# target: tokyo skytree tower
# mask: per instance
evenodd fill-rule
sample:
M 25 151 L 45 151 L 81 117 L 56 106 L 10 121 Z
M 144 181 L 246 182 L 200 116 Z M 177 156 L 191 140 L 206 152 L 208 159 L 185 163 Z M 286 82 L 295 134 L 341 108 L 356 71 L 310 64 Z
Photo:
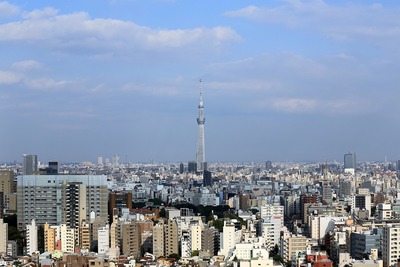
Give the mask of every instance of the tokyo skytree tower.
M 198 128 L 198 145 L 196 159 L 197 167 L 197 171 L 201 172 L 205 170 L 206 166 L 205 161 L 205 145 L 204 132 L 204 128 L 205 118 L 203 112 L 204 107 L 203 103 L 202 90 L 202 80 L 200 80 L 200 99 L 198 107 L 198 116 L 197 120 Z

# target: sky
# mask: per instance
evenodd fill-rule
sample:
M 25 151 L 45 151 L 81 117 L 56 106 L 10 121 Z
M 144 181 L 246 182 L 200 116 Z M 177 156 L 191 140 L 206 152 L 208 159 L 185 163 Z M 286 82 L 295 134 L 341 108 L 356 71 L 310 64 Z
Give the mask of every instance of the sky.
M 400 160 L 400 151 L 397 140 L 400 133 L 400 3 L 396 1 L 353 1 L 293 0 L 243 1 L 125 0 L 61 1 L 16 1 L 0 2 L 0 162 L 22 161 L 22 154 L 37 154 L 40 161 L 57 160 L 62 162 L 97 161 L 97 157 L 109 158 L 119 154 L 123 162 L 184 162 L 195 160 L 197 145 L 197 107 L 199 100 L 199 78 L 203 81 L 205 125 L 206 161 L 213 162 L 315 161 L 343 161 L 343 155 L 350 151 L 356 152 L 358 161 Z

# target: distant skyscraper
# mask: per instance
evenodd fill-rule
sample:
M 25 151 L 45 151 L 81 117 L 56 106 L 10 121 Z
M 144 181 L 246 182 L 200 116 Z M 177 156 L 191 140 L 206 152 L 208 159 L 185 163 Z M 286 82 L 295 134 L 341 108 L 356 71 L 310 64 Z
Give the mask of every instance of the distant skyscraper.
M 37 155 L 33 155 L 23 154 L 23 175 L 31 175 L 38 171 L 38 166 Z
M 188 171 L 189 173 L 193 173 L 197 171 L 197 163 L 193 161 L 189 161 L 191 162 L 188 162 Z
M 344 155 L 344 170 L 345 172 L 354 174 L 356 167 L 356 154 L 354 152 L 350 152 Z
M 197 166 L 197 171 L 203 171 L 204 169 L 205 157 L 205 147 L 204 132 L 204 128 L 205 118 L 203 112 L 204 107 L 203 103 L 202 92 L 202 82 L 200 79 L 200 99 L 198 107 L 198 116 L 197 120 L 198 126 L 198 145 L 196 158 Z
M 181 161 L 179 168 L 179 172 L 180 174 L 184 173 L 184 165 Z
M 210 171 L 204 170 L 203 175 L 203 186 L 212 186 L 212 175 Z
M 103 165 L 103 159 L 100 155 L 97 160 L 97 164 L 99 165 Z
M 272 168 L 272 162 L 270 161 L 266 161 L 266 170 L 271 170 Z

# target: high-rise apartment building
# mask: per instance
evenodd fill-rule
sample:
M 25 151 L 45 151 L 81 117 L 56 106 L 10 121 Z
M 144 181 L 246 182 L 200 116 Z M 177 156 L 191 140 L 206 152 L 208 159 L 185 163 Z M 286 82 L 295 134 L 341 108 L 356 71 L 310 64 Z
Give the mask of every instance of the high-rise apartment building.
M 221 254 L 225 256 L 228 256 L 230 250 L 233 250 L 237 242 L 236 241 L 236 234 L 235 224 L 231 222 L 228 222 L 224 221 L 221 244 Z
M 140 255 L 140 230 L 138 225 L 137 225 L 136 221 L 131 221 L 129 222 L 125 222 L 122 226 L 122 252 L 125 254 L 129 254 L 135 257 L 141 256 Z
M 62 184 L 61 196 L 62 214 L 62 223 L 66 225 L 71 228 L 78 228 L 83 221 L 87 220 L 87 189 L 86 185 L 80 182 L 69 182 L 64 180 Z
M 164 234 L 164 225 L 162 222 L 158 222 L 153 228 L 153 234 L 152 238 L 153 248 L 153 253 L 155 256 L 157 258 L 165 255 L 164 245 L 165 241 Z
M 16 209 L 15 204 L 16 190 L 14 180 L 14 172 L 12 171 L 0 171 L 0 192 L 2 192 L 2 198 L 0 198 L 0 203 L 1 201 L 2 205 L 0 205 L 2 208 L 0 211 L 0 218 L 3 217 L 3 210 L 10 211 L 15 211 Z
M 61 250 L 64 252 L 71 252 L 71 253 L 75 252 L 76 236 L 76 230 L 67 226 L 68 225 L 62 224 L 60 227 L 60 234 L 61 246 Z
M 37 250 L 38 252 L 38 228 L 36 224 L 34 219 L 33 219 L 30 224 L 26 226 L 26 236 L 27 250 L 27 254 L 29 255 L 33 255 Z
M 176 220 L 172 219 L 171 219 L 169 220 L 168 220 L 165 226 L 165 256 L 168 256 L 172 254 L 179 254 L 178 230 L 178 225 Z
M 140 243 L 142 247 L 143 246 L 145 252 L 146 252 L 152 249 L 152 245 L 153 227 L 153 221 L 149 220 L 145 220 L 147 221 L 137 221 L 137 225 L 139 230 L 140 239 Z
M 90 249 L 90 225 L 88 222 L 84 221 L 82 221 L 80 226 L 79 227 L 79 240 L 78 244 L 79 248 L 84 249 Z
M 7 252 L 8 234 L 8 224 L 4 222 L 2 218 L 0 218 L 0 253 L 5 253 Z
M 51 225 L 58 225 L 63 223 L 63 214 L 64 208 L 72 216 L 73 211 L 77 212 L 75 216 L 85 217 L 88 222 L 92 211 L 99 217 L 106 221 L 108 220 L 107 204 L 108 200 L 107 179 L 105 175 L 24 175 L 18 176 L 17 187 L 17 217 L 19 229 L 23 230 L 26 224 L 30 223 L 33 218 L 39 226 L 48 223 Z M 77 201 L 85 197 L 81 195 L 86 187 L 86 207 L 80 206 L 82 204 L 70 202 L 74 199 Z M 76 224 L 75 218 L 64 216 L 65 221 L 70 225 L 74 224 L 74 227 L 79 227 L 80 223 Z M 77 211 L 77 207 L 86 208 L 86 216 Z M 75 197 L 70 194 L 77 188 Z M 63 184 L 64 186 L 64 200 L 60 197 L 63 195 Z M 67 187 L 68 183 L 71 187 Z M 70 195 L 68 197 L 68 190 Z
M 38 170 L 38 164 L 37 155 L 32 155 L 24 154 L 23 157 L 23 175 L 30 175 L 35 174 Z
M 218 230 L 214 227 L 210 227 L 210 228 L 205 229 L 202 231 L 201 244 L 202 242 L 201 249 L 204 253 L 205 252 L 209 253 L 211 257 L 218 254 L 219 248 L 220 250 L 219 243 L 219 236 L 220 234 Z
M 44 250 L 49 252 L 53 252 L 54 250 L 61 249 L 61 242 L 59 242 L 61 238 L 60 227 L 58 226 L 50 226 L 50 225 L 46 223 L 44 226 Z
M 98 253 L 102 255 L 106 254 L 109 250 L 110 244 L 109 239 L 110 233 L 109 229 L 109 225 L 104 226 L 106 227 L 102 227 L 98 229 Z
M 383 265 L 384 267 L 393 266 L 397 266 L 398 259 L 400 258 L 400 224 L 388 224 L 383 227 L 382 242 L 382 253 Z

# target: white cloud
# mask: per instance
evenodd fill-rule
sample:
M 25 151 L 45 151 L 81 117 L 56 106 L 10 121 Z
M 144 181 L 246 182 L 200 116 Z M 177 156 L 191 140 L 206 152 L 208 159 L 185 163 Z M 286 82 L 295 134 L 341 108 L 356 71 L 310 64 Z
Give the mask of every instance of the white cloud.
M 26 80 L 25 82 L 28 87 L 34 89 L 40 89 L 44 90 L 49 89 L 56 89 L 65 88 L 66 86 L 67 85 L 71 83 L 72 82 L 66 81 L 58 81 L 48 78 L 40 78 L 36 79 Z
M 148 95 L 167 96 L 176 95 L 178 94 L 178 90 L 175 86 L 161 85 L 154 85 L 142 84 L 134 83 L 130 83 L 122 86 L 121 91 L 130 92 L 137 92 Z
M 37 61 L 33 60 L 23 60 L 25 61 L 14 62 L 16 63 L 12 64 L 12 68 L 19 71 L 23 71 L 39 69 L 42 67 L 42 64 Z
M 359 37 L 368 38 L 371 42 L 382 43 L 375 38 L 400 38 L 400 22 L 398 18 L 400 15 L 400 8 L 396 7 L 386 7 L 379 4 L 361 4 L 346 3 L 342 5 L 329 4 L 322 0 L 312 0 L 308 1 L 300 0 L 288 0 L 286 1 L 281 1 L 281 4 L 275 7 L 268 7 L 250 6 L 237 10 L 226 12 L 225 15 L 232 17 L 240 17 L 262 22 L 279 24 L 291 27 L 306 27 L 309 29 L 315 29 L 334 39 L 343 40 L 353 39 Z
M 18 8 L 17 6 L 7 3 L 9 2 L 0 2 L 0 18 L 6 18 L 14 16 L 19 14 L 20 12 L 19 6 Z
M 55 9 L 50 7 L 47 7 L 43 9 L 36 9 L 30 12 L 26 12 L 21 16 L 25 19 L 37 20 L 38 19 L 43 19 L 56 16 L 58 14 L 58 10 Z
M 283 99 L 285 98 L 279 98 L 281 99 L 276 99 L 272 100 L 270 104 L 272 109 L 289 112 L 307 112 L 314 111 L 317 107 L 317 101 L 312 99 L 289 98 Z
M 0 25 L 0 42 L 17 41 L 22 41 L 31 44 L 50 47 L 56 49 L 73 51 L 78 54 L 80 50 L 105 53 L 111 50 L 119 51 L 119 49 L 134 51 L 138 49 L 147 50 L 147 49 L 156 50 L 171 49 L 187 47 L 201 47 L 207 43 L 206 47 L 215 48 L 226 42 L 239 39 L 240 38 L 234 30 L 228 27 L 219 26 L 212 28 L 174 29 L 155 29 L 138 25 L 132 22 L 114 19 L 90 18 L 85 12 L 63 15 L 58 15 L 56 10 L 50 8 L 42 10 L 36 10 L 24 15 L 24 20 L 16 22 L 12 22 Z
M 0 85 L 3 84 L 13 84 L 17 83 L 22 80 L 20 79 L 22 78 L 20 74 L 14 72 L 8 71 L 0 71 Z

